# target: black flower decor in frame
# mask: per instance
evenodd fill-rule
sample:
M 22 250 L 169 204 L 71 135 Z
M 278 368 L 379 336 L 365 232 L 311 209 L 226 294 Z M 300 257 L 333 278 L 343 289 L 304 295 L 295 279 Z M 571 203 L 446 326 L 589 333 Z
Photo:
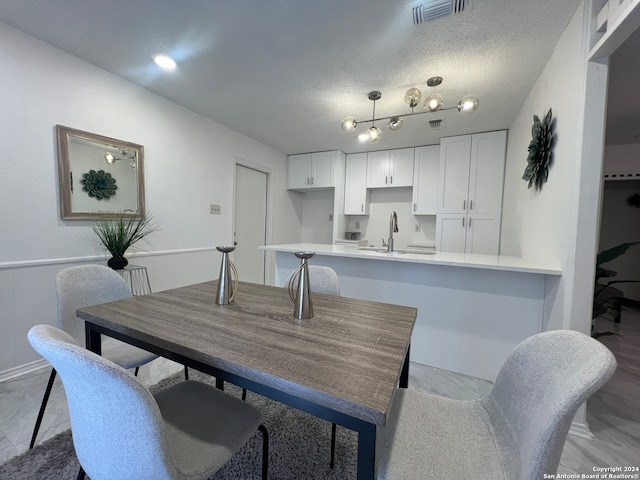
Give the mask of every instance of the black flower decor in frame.
M 553 152 L 552 150 L 554 142 L 552 111 L 551 107 L 542 121 L 542 123 L 537 115 L 532 116 L 534 121 L 532 127 L 532 139 L 529 145 L 528 150 L 527 164 L 522 179 L 528 182 L 528 189 L 535 185 L 536 190 L 541 190 L 543 183 L 547 182 L 549 170 L 548 170 L 553 160 Z
M 90 197 L 94 197 L 98 200 L 107 199 L 111 196 L 115 195 L 118 188 L 116 184 L 116 179 L 112 177 L 110 173 L 106 172 L 103 169 L 96 171 L 92 169 L 87 173 L 83 173 L 83 178 L 80 182 L 83 186 L 83 191 L 86 191 Z

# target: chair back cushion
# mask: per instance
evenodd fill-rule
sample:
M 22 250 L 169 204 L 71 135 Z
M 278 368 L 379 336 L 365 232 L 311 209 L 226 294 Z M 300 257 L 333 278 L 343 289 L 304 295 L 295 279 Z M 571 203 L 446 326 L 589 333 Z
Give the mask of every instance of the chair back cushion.
M 85 333 L 84 322 L 77 318 L 76 313 L 77 309 L 132 297 L 131 292 L 125 280 L 116 271 L 101 265 L 83 265 L 63 269 L 56 275 L 57 309 L 57 326 L 73 337 L 78 344 L 85 346 Z
M 311 292 L 319 293 L 323 294 L 340 295 L 339 282 L 336 272 L 331 267 L 313 265 L 309 265 L 309 284 Z
M 612 353 L 598 341 L 580 332 L 569 330 L 556 330 L 538 334 L 524 340 L 512 352 L 503 365 L 491 390 L 481 401 L 494 434 L 505 468 L 506 478 L 526 480 L 539 480 L 545 474 L 555 474 L 570 425 L 576 411 L 583 402 L 610 379 L 616 369 L 616 362 Z
M 28 332 L 28 338 L 33 348 L 51 363 L 62 379 L 68 402 L 74 446 L 80 463 L 91 480 L 114 479 L 120 480 L 146 478 L 165 480 L 179 477 L 170 456 L 165 427 L 157 404 L 148 389 L 142 385 L 126 370 L 78 345 L 70 335 L 50 325 L 36 325 Z

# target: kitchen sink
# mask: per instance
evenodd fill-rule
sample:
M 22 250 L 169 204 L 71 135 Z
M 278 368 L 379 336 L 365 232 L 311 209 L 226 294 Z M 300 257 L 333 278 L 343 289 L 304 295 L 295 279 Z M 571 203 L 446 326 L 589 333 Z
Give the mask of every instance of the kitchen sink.
M 432 255 L 436 253 L 435 251 L 420 249 L 395 249 L 391 252 L 388 252 L 386 247 L 358 247 L 358 250 L 367 251 L 371 251 L 381 253 L 386 253 L 390 255 L 405 254 Z

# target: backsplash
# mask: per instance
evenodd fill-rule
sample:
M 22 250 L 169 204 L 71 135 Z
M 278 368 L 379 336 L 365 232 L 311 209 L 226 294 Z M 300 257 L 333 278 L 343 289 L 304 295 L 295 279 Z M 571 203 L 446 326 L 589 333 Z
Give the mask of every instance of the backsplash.
M 361 238 L 366 238 L 371 246 L 382 246 L 382 238 L 386 241 L 389 235 L 389 225 L 391 212 L 396 211 L 397 216 L 398 232 L 394 234 L 395 248 L 405 248 L 408 244 L 435 243 L 435 233 L 436 219 L 435 215 L 426 215 L 416 216 L 411 213 L 412 197 L 412 188 L 389 188 L 385 189 L 371 189 L 370 206 L 370 216 L 349 216 L 347 231 L 361 232 Z M 415 232 L 417 224 L 420 231 Z M 360 228 L 356 228 L 358 221 Z

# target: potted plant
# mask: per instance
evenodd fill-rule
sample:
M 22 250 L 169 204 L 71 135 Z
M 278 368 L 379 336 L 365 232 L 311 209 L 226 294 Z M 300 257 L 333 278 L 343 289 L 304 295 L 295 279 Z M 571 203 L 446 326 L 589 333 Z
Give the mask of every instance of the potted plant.
M 103 245 L 109 252 L 112 256 L 106 264 L 113 269 L 123 269 L 128 263 L 125 254 L 128 249 L 137 242 L 145 238 L 156 231 L 157 227 L 152 215 L 147 212 L 143 213 L 140 218 L 133 217 L 122 212 L 114 219 L 104 219 L 97 221 L 93 229 L 96 234 Z
M 616 280 L 605 282 L 600 282 L 601 278 L 613 277 L 617 275 L 616 271 L 606 269 L 601 266 L 604 264 L 610 262 L 625 254 L 630 247 L 640 244 L 640 241 L 633 241 L 620 244 L 599 253 L 596 260 L 596 272 L 592 319 L 592 332 L 595 325 L 595 319 L 599 316 L 605 314 L 609 314 L 613 319 L 615 323 L 620 323 L 621 309 L 623 304 L 633 305 L 639 303 L 633 300 L 624 298 L 624 292 L 611 286 L 615 284 L 626 283 L 639 283 L 639 280 Z M 596 338 L 601 336 L 612 335 L 614 332 L 596 332 L 591 334 Z

